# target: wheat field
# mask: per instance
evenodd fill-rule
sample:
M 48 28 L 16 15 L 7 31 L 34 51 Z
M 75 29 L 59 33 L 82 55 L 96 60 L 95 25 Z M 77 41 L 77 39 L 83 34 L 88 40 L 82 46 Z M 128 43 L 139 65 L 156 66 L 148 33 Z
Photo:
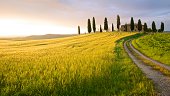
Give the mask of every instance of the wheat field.
M 123 40 L 117 43 L 116 41 L 124 37 L 136 34 L 136 33 L 108 32 L 104 33 L 89 34 L 64 38 L 51 39 L 37 40 L 0 40 L 0 92 L 1 96 L 107 96 L 116 95 L 120 96 L 129 95 L 154 95 L 154 90 L 152 82 L 145 77 L 145 76 L 136 65 L 132 62 L 124 51 L 122 46 Z

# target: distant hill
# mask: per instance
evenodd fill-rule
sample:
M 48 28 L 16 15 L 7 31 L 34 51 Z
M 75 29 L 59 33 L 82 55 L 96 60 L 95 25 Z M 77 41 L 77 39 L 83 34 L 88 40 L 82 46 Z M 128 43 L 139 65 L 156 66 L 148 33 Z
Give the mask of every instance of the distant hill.
M 66 37 L 75 36 L 75 34 L 66 34 L 68 35 L 64 34 L 48 34 L 44 35 L 35 35 L 24 37 L 26 39 L 46 39 L 59 38 Z
M 33 35 L 24 37 L 20 37 L 6 38 L 0 38 L 0 40 L 26 40 L 24 39 L 29 40 L 33 40 L 46 39 L 60 38 L 66 37 L 75 36 L 77 35 L 75 34 L 48 34 L 44 35 Z

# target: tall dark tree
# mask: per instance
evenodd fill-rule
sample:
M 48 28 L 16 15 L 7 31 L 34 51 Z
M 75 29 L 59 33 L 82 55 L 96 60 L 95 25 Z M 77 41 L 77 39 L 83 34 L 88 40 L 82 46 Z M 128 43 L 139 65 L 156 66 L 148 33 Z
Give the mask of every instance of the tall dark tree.
M 112 22 L 112 33 L 114 30 L 114 26 Z
M 91 26 L 91 22 L 89 18 L 88 20 L 88 24 L 87 29 L 88 27 L 88 33 L 91 33 L 92 29 Z
M 154 21 L 152 23 L 152 30 L 153 32 L 157 32 L 156 25 Z
M 100 24 L 100 32 L 102 32 L 102 28 Z
M 120 20 L 120 16 L 118 14 L 117 17 L 117 28 L 119 32 L 120 28 L 120 24 L 121 24 Z
M 132 16 L 131 19 L 131 24 L 130 22 L 131 31 L 134 31 L 134 21 Z
M 128 29 L 127 31 L 127 26 L 128 26 L 126 22 L 125 26 L 125 30 L 127 33 Z
M 96 27 L 95 18 L 93 16 L 93 30 L 94 34 L 96 31 Z
M 148 30 L 147 23 L 144 23 L 144 32 L 147 32 Z
M 165 23 L 161 22 L 161 29 L 160 27 L 162 33 L 164 30 L 164 24 Z
M 138 31 L 141 32 L 142 30 L 142 24 L 140 18 L 138 21 Z
M 78 26 L 78 33 L 80 36 L 80 26 Z
M 105 18 L 104 23 L 104 30 L 108 31 L 108 23 L 107 18 Z

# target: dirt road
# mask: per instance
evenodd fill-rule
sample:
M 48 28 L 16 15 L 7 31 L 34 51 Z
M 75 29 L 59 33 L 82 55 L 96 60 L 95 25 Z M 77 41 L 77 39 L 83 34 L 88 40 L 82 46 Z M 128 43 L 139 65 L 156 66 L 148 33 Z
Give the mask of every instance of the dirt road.
M 154 82 L 155 88 L 159 96 L 160 95 L 160 96 L 170 96 L 170 78 L 162 74 L 162 73 L 153 69 L 152 67 L 148 66 L 144 62 L 137 58 L 137 57 L 135 57 L 135 55 L 130 50 L 133 50 L 134 52 L 137 52 L 137 50 L 134 50 L 134 48 L 132 47 L 132 45 L 130 44 L 130 47 L 127 47 L 127 43 L 129 43 L 129 41 L 127 41 L 124 43 L 124 48 L 127 53 L 134 63 L 140 68 L 144 74 L 146 74 L 146 76 Z M 129 50 L 129 48 L 131 49 Z M 139 52 L 139 51 L 138 51 Z

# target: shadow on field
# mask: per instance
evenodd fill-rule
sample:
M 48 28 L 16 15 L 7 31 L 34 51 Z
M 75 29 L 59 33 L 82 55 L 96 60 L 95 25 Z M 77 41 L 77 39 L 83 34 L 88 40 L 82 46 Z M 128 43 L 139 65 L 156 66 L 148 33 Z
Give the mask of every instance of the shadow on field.
M 130 39 L 135 39 L 145 35 L 144 33 L 137 33 L 137 34 L 125 37 L 120 39 L 116 41 L 116 43 L 120 43 L 122 40 L 125 41 L 129 40 Z

